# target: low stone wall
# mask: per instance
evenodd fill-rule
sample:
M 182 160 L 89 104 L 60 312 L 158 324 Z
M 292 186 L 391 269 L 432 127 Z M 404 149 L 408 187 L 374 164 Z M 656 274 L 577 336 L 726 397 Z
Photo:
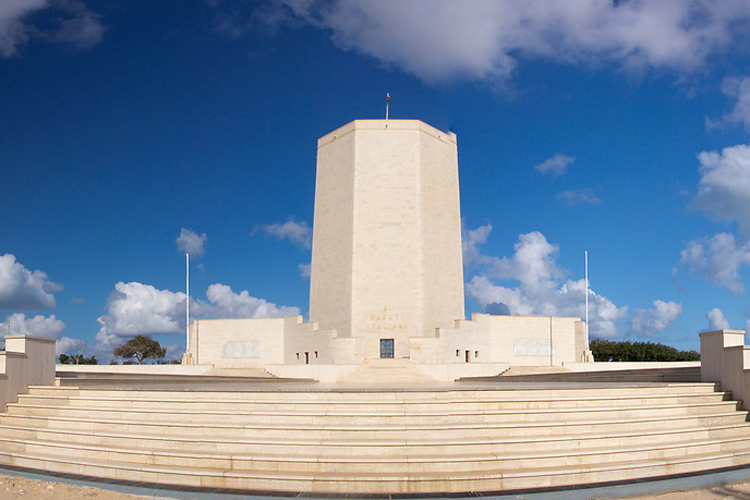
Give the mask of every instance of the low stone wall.
M 650 369 L 679 368 L 697 367 L 701 366 L 701 361 L 685 361 L 683 362 L 602 362 L 580 363 L 563 363 L 564 367 L 569 369 L 574 372 L 607 371 Z
M 54 339 L 21 335 L 5 336 L 6 344 L 5 351 L 0 353 L 0 410 L 4 411 L 8 403 L 16 401 L 18 394 L 27 392 L 30 385 L 52 385 L 55 377 L 55 347 L 56 343 Z
M 59 364 L 55 366 L 57 373 L 82 373 L 125 374 L 160 375 L 164 374 L 169 375 L 198 375 L 203 374 L 208 371 L 214 369 L 214 365 L 125 365 L 77 365 Z

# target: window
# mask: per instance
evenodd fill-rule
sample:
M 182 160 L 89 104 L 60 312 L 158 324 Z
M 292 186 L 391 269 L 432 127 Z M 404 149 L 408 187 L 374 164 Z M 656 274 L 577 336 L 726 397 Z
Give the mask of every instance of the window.
M 380 358 L 394 358 L 394 339 L 380 339 Z

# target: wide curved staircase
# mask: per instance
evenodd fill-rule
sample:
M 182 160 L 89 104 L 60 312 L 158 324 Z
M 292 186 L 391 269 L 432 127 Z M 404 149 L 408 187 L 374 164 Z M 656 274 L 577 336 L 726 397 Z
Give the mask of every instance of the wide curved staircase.
M 341 494 L 428 494 L 521 490 L 656 477 L 750 464 L 750 423 L 727 393 L 715 392 L 714 383 L 631 383 L 627 384 L 523 383 L 473 383 L 446 388 L 423 388 L 411 390 L 352 390 L 277 385 L 238 390 L 187 390 L 183 388 L 71 387 L 33 387 L 0 416 L 0 463 L 9 466 L 120 480 L 207 488 Z

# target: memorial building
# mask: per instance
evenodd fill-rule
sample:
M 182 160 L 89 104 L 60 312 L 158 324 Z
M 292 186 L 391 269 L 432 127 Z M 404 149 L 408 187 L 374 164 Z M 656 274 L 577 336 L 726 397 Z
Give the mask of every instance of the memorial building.
M 662 479 L 750 470 L 750 369 L 743 331 L 702 332 L 702 363 L 592 363 L 581 318 L 475 315 L 465 320 L 456 137 L 414 120 L 363 120 L 350 123 L 319 139 L 311 272 L 310 321 L 297 316 L 283 318 L 198 320 L 192 324 L 184 365 L 54 365 L 54 340 L 23 336 L 8 336 L 0 358 L 0 467 L 139 487 L 147 497 L 169 488 L 215 495 L 356 498 L 460 498 L 491 495 L 516 496 L 536 491 L 565 497 L 564 489 L 582 487 L 593 497 L 597 487 L 654 481 L 654 487 L 670 488 L 673 483 Z
M 470 321 L 465 319 L 461 227 L 456 134 L 441 131 L 418 120 L 356 120 L 318 139 L 311 273 L 309 323 L 300 316 L 282 318 L 197 320 L 191 324 L 187 359 L 192 363 L 223 368 L 263 368 L 277 376 L 305 376 L 332 381 L 351 372 L 367 359 L 405 359 L 427 375 L 439 379 L 497 374 L 508 366 L 554 366 L 590 360 L 584 322 L 574 317 L 526 317 L 473 314 Z

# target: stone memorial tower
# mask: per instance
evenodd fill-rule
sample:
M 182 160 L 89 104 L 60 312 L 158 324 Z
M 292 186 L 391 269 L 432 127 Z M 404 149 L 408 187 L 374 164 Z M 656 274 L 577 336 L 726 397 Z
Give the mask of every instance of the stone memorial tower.
M 190 329 L 190 362 L 226 368 L 260 367 L 278 376 L 314 378 L 323 381 L 338 381 L 360 368 L 410 366 L 435 379 L 454 380 L 458 377 L 497 374 L 505 366 L 561 366 L 566 363 L 590 360 L 583 321 L 579 317 L 503 316 L 473 313 L 470 321 L 465 316 L 456 134 L 441 131 L 418 120 L 355 120 L 318 139 L 311 273 L 309 322 L 300 315 L 282 318 L 204 319 L 194 321 Z
M 362 337 L 365 358 L 409 357 L 411 337 L 436 337 L 436 328 L 452 328 L 456 320 L 464 318 L 464 299 L 456 135 L 438 130 L 418 120 L 356 120 L 318 139 L 318 148 L 310 295 L 310 320 L 319 324 L 321 329 L 335 329 L 339 337 Z

